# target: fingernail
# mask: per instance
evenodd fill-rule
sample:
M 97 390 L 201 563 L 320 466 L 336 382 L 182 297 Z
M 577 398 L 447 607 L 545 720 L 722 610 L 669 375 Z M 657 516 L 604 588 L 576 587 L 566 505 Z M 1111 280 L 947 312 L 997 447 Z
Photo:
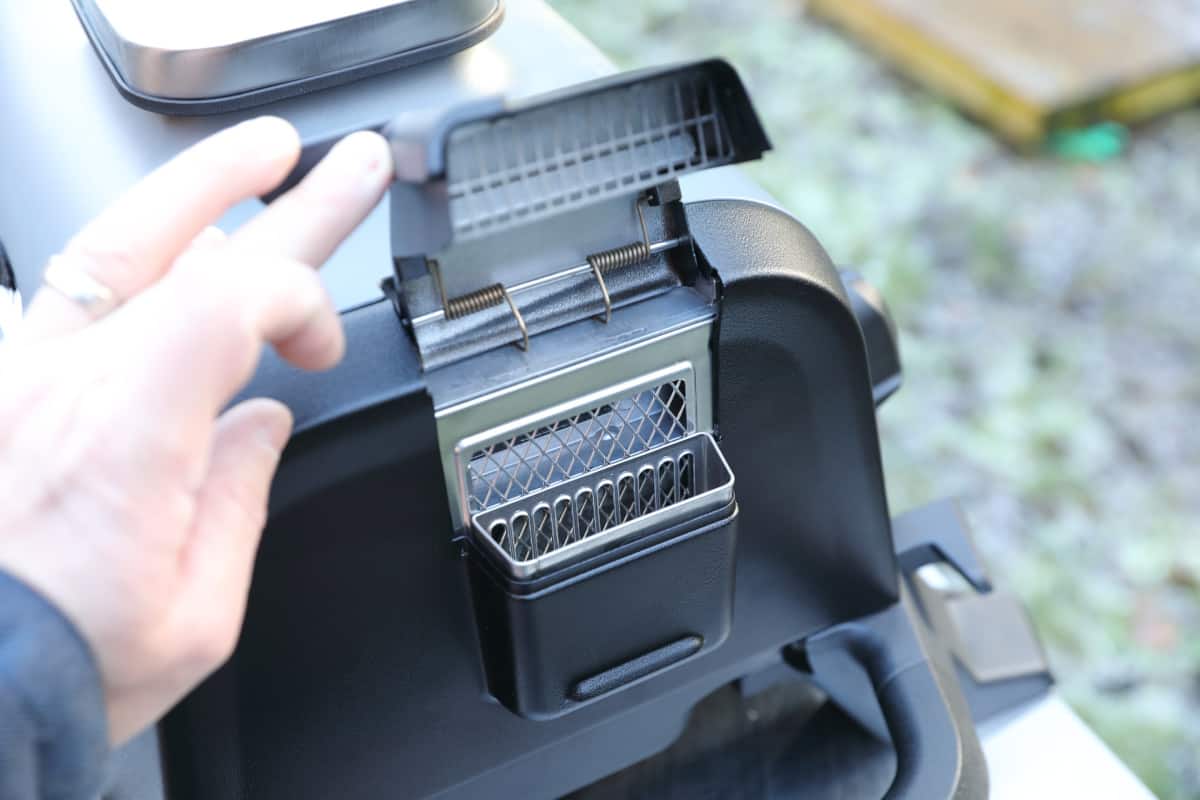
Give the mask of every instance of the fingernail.
M 260 416 L 257 433 L 263 443 L 276 452 L 282 452 L 291 434 L 293 426 L 293 417 L 288 407 L 277 401 L 264 399 L 260 401 L 265 405 L 269 404 L 274 406 Z
M 264 161 L 270 161 L 294 158 L 300 148 L 300 138 L 295 128 L 284 119 L 274 116 L 262 116 L 241 123 L 234 128 L 238 135 L 245 138 L 249 146 L 255 149 L 257 158 Z
M 366 191 L 376 191 L 391 180 L 393 168 L 390 148 L 383 137 L 373 131 L 360 131 L 345 137 L 334 146 L 324 160 L 322 172 L 326 175 L 334 175 L 338 181 L 357 181 Z

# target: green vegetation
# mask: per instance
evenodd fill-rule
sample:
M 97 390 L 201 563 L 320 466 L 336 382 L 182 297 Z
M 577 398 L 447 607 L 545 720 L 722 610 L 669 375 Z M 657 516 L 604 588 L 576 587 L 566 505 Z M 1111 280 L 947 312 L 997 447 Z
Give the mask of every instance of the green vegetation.
M 1163 800 L 1200 799 L 1200 404 L 1200 110 L 1188 110 L 1133 132 L 1119 157 L 1097 161 L 1078 157 L 1079 141 L 1060 143 L 1068 153 L 1035 159 L 1017 156 L 930 93 L 905 81 L 840 33 L 803 17 L 800 2 L 737 0 L 661 0 L 617 6 L 580 0 L 553 0 L 554 5 L 624 67 L 721 54 L 738 65 L 750 86 L 777 149 L 749 171 L 818 236 L 838 263 L 858 265 L 885 293 L 901 326 L 906 385 L 880 414 L 891 505 L 897 512 L 943 495 L 960 496 L 997 578 L 1023 596 L 1050 650 L 1062 688 L 1077 709 Z

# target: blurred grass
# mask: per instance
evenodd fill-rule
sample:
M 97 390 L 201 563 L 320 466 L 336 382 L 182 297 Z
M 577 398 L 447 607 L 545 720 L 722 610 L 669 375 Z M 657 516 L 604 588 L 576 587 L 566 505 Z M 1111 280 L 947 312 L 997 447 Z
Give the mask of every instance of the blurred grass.
M 721 54 L 743 71 L 776 149 L 749 171 L 821 239 L 837 263 L 859 266 L 884 292 L 900 325 L 906 386 L 881 412 L 881 433 L 891 506 L 897 512 L 947 494 L 961 497 L 997 578 L 1024 598 L 1049 649 L 1066 698 L 1163 800 L 1200 799 L 1200 510 L 1200 280 L 1200 110 L 1186 110 L 1136 132 L 1122 158 L 1098 165 L 1017 156 L 930 93 L 903 80 L 840 33 L 803 17 L 800 4 L 773 0 L 661 0 L 616 6 L 580 0 L 551 0 L 555 7 L 625 67 Z

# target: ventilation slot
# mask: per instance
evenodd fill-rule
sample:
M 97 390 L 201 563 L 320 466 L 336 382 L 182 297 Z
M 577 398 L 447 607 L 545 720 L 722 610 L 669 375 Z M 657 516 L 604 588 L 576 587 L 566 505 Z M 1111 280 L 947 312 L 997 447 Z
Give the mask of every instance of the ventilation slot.
M 469 239 L 664 182 L 680 174 L 733 162 L 736 147 L 712 81 L 704 72 L 693 71 L 654 78 L 459 128 L 451 136 L 446 159 L 452 223 L 457 241 Z
M 532 495 L 523 497 L 473 517 L 475 530 L 483 535 L 517 576 L 529 575 L 555 565 L 574 553 L 582 555 L 631 538 L 636 532 L 648 532 L 695 517 L 732 501 L 732 476 L 710 435 L 698 434 Z

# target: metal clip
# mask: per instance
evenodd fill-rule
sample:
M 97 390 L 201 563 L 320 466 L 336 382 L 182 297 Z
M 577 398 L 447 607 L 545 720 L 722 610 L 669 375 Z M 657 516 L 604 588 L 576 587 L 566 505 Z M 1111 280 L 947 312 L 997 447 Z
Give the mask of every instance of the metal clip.
M 456 319 L 507 302 L 522 336 L 519 346 L 526 352 L 529 348 L 530 340 L 527 326 L 515 302 L 506 288 L 501 284 L 497 283 L 454 298 L 447 298 L 441 276 L 437 260 L 430 260 L 428 264 L 431 272 L 434 276 L 442 302 L 444 318 L 448 320 Z
M 635 201 L 635 208 L 641 228 L 642 241 L 592 254 L 586 259 L 601 290 L 605 311 L 602 321 L 606 324 L 612 319 L 612 306 L 611 297 L 602 273 L 616 269 L 634 265 L 649 260 L 652 254 L 652 248 L 642 206 L 644 198 L 640 197 Z

